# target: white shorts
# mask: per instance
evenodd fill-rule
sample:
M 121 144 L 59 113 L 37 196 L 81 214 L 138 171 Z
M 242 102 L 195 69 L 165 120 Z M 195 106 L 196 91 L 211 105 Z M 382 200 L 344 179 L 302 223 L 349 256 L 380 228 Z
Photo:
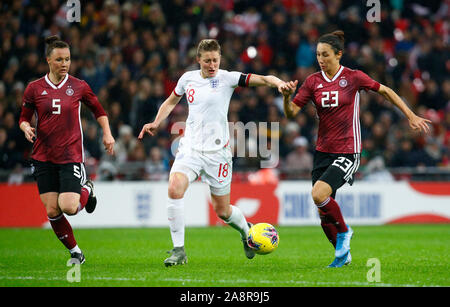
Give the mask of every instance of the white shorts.
M 206 183 L 210 186 L 210 190 L 212 194 L 220 196 L 225 195 L 230 193 L 230 189 L 232 178 L 232 154 L 229 146 L 222 148 L 221 150 L 209 153 L 201 152 L 194 150 L 187 146 L 180 145 L 177 152 L 174 163 L 171 169 L 170 173 L 179 172 L 185 174 L 188 178 L 190 183 L 200 177 L 202 181 Z

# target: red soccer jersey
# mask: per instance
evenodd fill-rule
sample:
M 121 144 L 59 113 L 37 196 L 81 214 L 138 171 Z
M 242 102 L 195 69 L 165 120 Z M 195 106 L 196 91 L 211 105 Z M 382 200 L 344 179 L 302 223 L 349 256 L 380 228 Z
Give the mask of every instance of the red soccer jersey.
M 67 74 L 65 78 L 58 84 L 53 84 L 50 80 L 47 75 L 30 83 L 25 90 L 23 98 L 23 104 L 19 124 L 24 121 L 30 122 L 34 113 L 37 119 L 36 136 L 36 140 L 33 146 L 32 158 L 39 161 L 46 161 L 58 164 L 84 162 L 83 135 L 82 131 L 80 114 L 81 108 L 81 102 L 88 106 L 94 114 L 96 118 L 106 114 L 103 108 L 89 86 L 85 81 L 78 79 Z
M 319 129 L 316 150 L 331 153 L 361 153 L 361 138 L 359 114 L 359 90 L 369 90 L 378 91 L 381 85 L 372 79 L 364 73 L 358 70 L 354 70 L 341 66 L 335 76 L 330 80 L 322 70 L 310 75 L 301 86 L 293 100 L 297 106 L 302 107 L 312 100 L 316 107 L 319 118 Z

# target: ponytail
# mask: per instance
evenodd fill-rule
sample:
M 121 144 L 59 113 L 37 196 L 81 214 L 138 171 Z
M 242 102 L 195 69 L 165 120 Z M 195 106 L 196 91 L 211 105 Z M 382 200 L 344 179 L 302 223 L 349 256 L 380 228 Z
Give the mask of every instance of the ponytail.
M 47 46 L 46 49 L 46 57 L 49 57 L 54 49 L 57 48 L 66 48 L 70 49 L 69 45 L 65 42 L 61 40 L 60 39 L 58 36 L 54 35 L 52 36 L 50 36 L 45 39 L 45 42 Z
M 344 32 L 341 30 L 337 30 L 330 33 L 326 34 L 320 37 L 318 41 L 320 43 L 325 43 L 329 44 L 335 53 L 337 53 L 344 50 L 344 45 L 345 39 Z

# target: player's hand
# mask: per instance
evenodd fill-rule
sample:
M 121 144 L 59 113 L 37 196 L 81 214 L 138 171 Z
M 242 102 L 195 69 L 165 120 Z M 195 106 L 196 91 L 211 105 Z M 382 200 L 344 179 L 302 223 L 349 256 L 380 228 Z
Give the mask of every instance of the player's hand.
M 279 87 L 279 91 L 283 96 L 287 97 L 293 94 L 297 88 L 298 80 L 294 80 L 296 81 L 290 81 L 286 82 L 281 86 Z
M 151 123 L 145 124 L 142 129 L 138 137 L 141 141 L 145 135 L 146 132 L 152 136 L 156 135 L 155 134 L 155 131 L 158 127 L 158 125 L 153 122 Z
M 283 81 L 279 83 L 277 87 L 278 91 L 278 92 L 282 94 L 283 90 L 287 87 L 286 82 L 283 82 Z
M 409 120 L 409 124 L 412 129 L 420 132 L 429 133 L 430 131 L 429 123 L 430 125 L 432 122 L 432 121 L 420 117 L 416 115 L 415 115 L 410 119 Z
M 30 126 L 28 126 L 24 129 L 24 133 L 27 140 L 33 144 L 36 139 L 35 130 L 36 129 Z
M 112 135 L 105 135 L 104 133 L 103 139 L 103 143 L 105 147 L 106 152 L 110 155 L 114 155 L 114 147 L 115 141 Z

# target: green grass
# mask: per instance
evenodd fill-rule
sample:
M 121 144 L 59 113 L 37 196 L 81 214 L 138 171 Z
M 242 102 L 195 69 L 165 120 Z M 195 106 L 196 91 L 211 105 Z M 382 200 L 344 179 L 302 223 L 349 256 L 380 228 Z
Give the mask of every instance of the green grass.
M 395 226 L 355 226 L 352 247 L 353 263 L 347 267 L 330 269 L 325 267 L 333 260 L 334 250 L 325 238 L 320 227 L 277 227 L 280 234 L 280 246 L 274 253 L 249 260 L 245 258 L 238 233 L 228 227 L 186 228 L 186 249 L 189 260 L 188 265 L 166 268 L 163 263 L 171 246 L 169 230 L 165 228 L 119 229 L 75 229 L 75 235 L 78 243 L 86 256 L 86 263 L 80 267 L 81 282 L 68 283 L 66 275 L 71 268 L 65 265 L 70 256 L 50 229 L 0 229 L 0 286 L 127 286 L 228 287 L 232 286 L 261 287 L 342 286 L 450 286 L 450 225 L 399 225 Z M 381 282 L 369 282 L 366 275 L 371 268 L 366 265 L 369 258 L 380 259 Z

